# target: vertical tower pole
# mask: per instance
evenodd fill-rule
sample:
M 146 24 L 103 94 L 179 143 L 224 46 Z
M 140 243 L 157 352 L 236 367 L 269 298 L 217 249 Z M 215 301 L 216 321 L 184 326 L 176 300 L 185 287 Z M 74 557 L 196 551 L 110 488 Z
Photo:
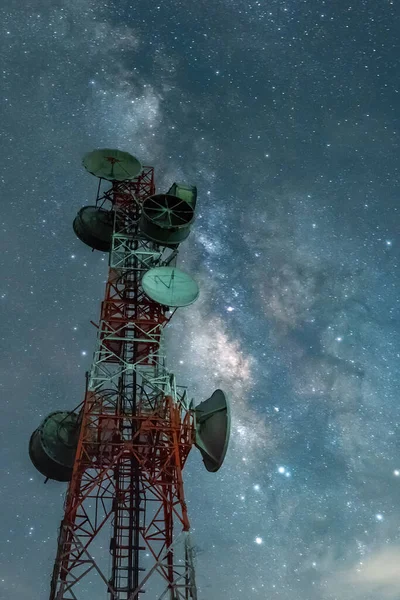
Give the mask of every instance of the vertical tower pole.
M 87 600 L 89 590 L 103 588 L 112 600 L 136 600 L 146 590 L 155 598 L 170 600 L 197 600 L 189 535 L 189 523 L 183 488 L 182 469 L 194 441 L 195 429 L 193 412 L 188 410 L 185 393 L 178 393 L 173 374 L 166 369 L 163 345 L 163 328 L 168 322 L 168 308 L 149 299 L 140 287 L 141 277 L 149 268 L 175 264 L 177 252 L 145 239 L 139 229 L 142 201 L 155 192 L 153 167 L 144 167 L 141 174 L 131 181 L 113 182 L 111 189 L 102 196 L 101 201 L 112 201 L 114 224 L 108 279 L 100 316 L 96 346 L 80 420 L 80 431 L 73 471 L 66 498 L 64 518 L 61 523 L 57 553 L 51 584 L 50 600 Z M 111 574 L 108 568 L 106 543 L 109 549 Z

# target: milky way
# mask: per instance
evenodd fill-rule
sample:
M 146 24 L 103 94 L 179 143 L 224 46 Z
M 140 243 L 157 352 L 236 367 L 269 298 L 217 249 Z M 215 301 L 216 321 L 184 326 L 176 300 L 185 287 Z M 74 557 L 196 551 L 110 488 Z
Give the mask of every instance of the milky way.
M 155 168 L 157 191 L 165 192 L 175 180 L 198 186 L 197 220 L 190 236 L 180 249 L 179 265 L 195 277 L 202 291 L 197 304 L 178 310 L 167 330 L 168 365 L 198 404 L 221 386 L 231 399 L 232 431 L 226 462 L 217 474 L 206 473 L 197 450 L 192 452 L 185 470 L 185 484 L 195 543 L 199 600 L 241 599 L 318 600 L 394 600 L 400 596 L 399 560 L 400 486 L 399 427 L 399 220 L 398 201 L 400 14 L 395 2 L 349 4 L 311 0 L 281 2 L 207 1 L 185 3 L 72 0 L 28 0 L 18 3 L 1 3 L 2 109 L 1 131 L 2 249 L 0 296 L 2 315 L 0 374 L 2 420 L 0 599 L 26 600 L 47 598 L 65 487 L 54 482 L 44 484 L 28 460 L 27 444 L 32 431 L 50 410 L 74 408 L 81 402 L 96 335 L 89 320 L 97 320 L 107 274 L 107 258 L 84 247 L 74 236 L 71 223 L 80 206 L 93 203 L 97 182 L 80 167 L 83 153 L 99 147 L 119 147 Z M 85 600 L 99 599 L 92 589 Z

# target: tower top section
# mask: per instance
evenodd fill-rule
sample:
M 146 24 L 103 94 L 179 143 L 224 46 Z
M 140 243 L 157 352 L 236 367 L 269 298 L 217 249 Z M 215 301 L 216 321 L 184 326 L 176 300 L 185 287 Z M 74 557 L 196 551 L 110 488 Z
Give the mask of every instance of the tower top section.
M 115 149 L 98 149 L 85 154 L 82 161 L 83 165 L 88 172 L 99 178 L 106 179 L 111 181 L 115 180 L 119 181 L 130 180 L 138 176 L 142 170 L 142 166 L 137 158 L 126 152 Z

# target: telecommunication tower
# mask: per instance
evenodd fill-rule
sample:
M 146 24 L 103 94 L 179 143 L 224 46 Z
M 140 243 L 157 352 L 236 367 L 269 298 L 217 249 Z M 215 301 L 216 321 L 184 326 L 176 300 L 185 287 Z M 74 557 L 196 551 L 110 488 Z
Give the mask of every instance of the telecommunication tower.
M 197 600 L 194 557 L 182 475 L 183 467 L 193 444 L 200 450 L 206 470 L 214 472 L 220 468 L 227 449 L 230 427 L 229 405 L 223 390 L 215 390 L 211 397 L 196 406 L 166 366 L 163 333 L 176 309 L 192 304 L 199 295 L 198 286 L 191 276 L 176 267 L 179 244 L 188 237 L 193 220 L 197 196 L 196 187 L 174 183 L 166 194 L 155 194 L 154 167 L 144 167 L 129 153 L 111 149 L 101 149 L 85 154 L 83 166 L 100 180 L 95 205 L 82 207 L 72 225 L 78 238 L 93 249 L 109 253 L 109 272 L 97 330 L 97 341 L 90 371 L 86 375 L 86 391 L 83 403 L 73 411 L 56 411 L 47 416 L 30 438 L 29 453 L 34 465 L 46 478 L 69 483 L 50 588 L 50 600 L 100 600 L 100 589 L 109 600 L 137 600 L 144 591 L 154 600 Z M 103 191 L 104 181 L 112 186 Z

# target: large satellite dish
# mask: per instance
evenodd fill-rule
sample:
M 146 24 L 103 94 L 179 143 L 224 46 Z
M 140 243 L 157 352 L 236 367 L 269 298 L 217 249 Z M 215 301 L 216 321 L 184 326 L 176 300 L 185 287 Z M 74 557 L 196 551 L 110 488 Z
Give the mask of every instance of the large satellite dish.
M 218 471 L 224 460 L 228 445 L 230 434 L 230 409 L 228 401 L 225 394 L 222 390 L 216 389 L 210 398 L 204 401 L 195 407 L 196 423 L 196 433 L 195 444 L 202 454 L 204 465 L 209 472 L 214 472 Z
M 170 307 L 181 307 L 190 305 L 199 297 L 199 287 L 195 280 L 188 274 L 175 267 L 157 267 L 151 269 L 145 273 L 142 279 L 142 287 L 147 296 L 158 303 Z
M 133 179 L 141 172 L 142 167 L 139 161 L 129 153 L 115 149 L 100 149 L 87 153 L 83 158 L 83 165 L 89 172 L 97 177 L 109 180 L 114 180 L 121 181 Z

